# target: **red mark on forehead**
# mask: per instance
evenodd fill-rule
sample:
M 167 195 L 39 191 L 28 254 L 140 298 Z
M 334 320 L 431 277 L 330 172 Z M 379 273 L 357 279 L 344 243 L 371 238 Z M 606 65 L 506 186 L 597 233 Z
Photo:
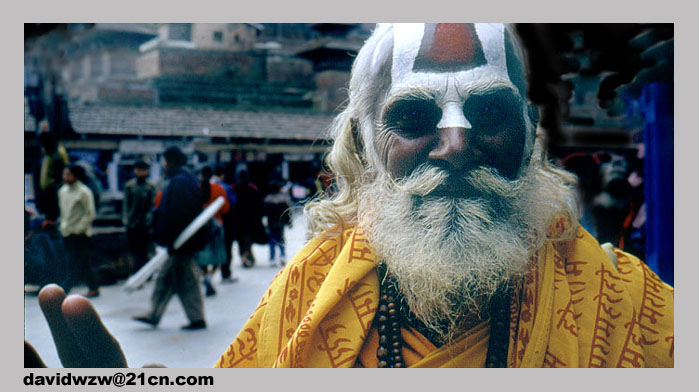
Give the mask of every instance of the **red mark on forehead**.
M 473 46 L 473 40 L 470 32 L 465 24 L 437 24 L 434 33 L 434 37 L 426 57 L 431 60 L 437 62 L 469 61 L 472 61 L 474 53 Z
M 481 44 L 473 24 L 455 24 L 442 23 L 438 24 L 425 24 L 425 30 L 419 51 L 414 63 L 413 71 L 452 72 L 466 70 L 486 64 Z

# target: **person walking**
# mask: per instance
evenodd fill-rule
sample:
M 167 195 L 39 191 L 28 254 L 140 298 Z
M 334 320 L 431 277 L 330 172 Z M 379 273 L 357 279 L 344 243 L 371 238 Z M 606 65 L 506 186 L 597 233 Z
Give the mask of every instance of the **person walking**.
M 180 149 L 173 146 L 164 151 L 164 163 L 168 184 L 164 189 L 158 206 L 154 212 L 154 240 L 159 244 L 168 248 L 168 258 L 157 277 L 152 298 L 151 310 L 147 314 L 133 317 L 134 320 L 156 327 L 165 311 L 168 303 L 174 294 L 178 295 L 189 321 L 182 329 L 193 330 L 206 328 L 203 301 L 198 280 L 198 269 L 196 265 L 196 253 L 203 248 L 207 235 L 202 229 L 176 250 L 173 246 L 176 238 L 197 216 L 202 210 L 201 193 L 196 179 L 184 169 L 187 159 Z
M 212 177 L 212 182 L 221 186 L 225 191 L 230 207 L 227 213 L 222 214 L 226 260 L 221 266 L 221 271 L 222 283 L 234 283 L 239 279 L 233 275 L 233 270 L 232 247 L 234 240 L 234 228 L 235 222 L 233 212 L 237 199 L 230 184 L 226 183 L 226 167 L 223 165 L 217 165 L 214 170 L 214 174 Z
M 270 193 L 264 198 L 264 213 L 267 218 L 267 225 L 269 238 L 270 256 L 270 266 L 276 266 L 276 248 L 279 248 L 279 261 L 282 266 L 285 265 L 285 254 L 284 227 L 291 224 L 289 209 L 292 205 L 289 194 L 281 191 L 281 187 L 277 182 L 270 185 Z
M 134 261 L 133 270 L 134 272 L 141 268 L 148 260 L 148 254 L 151 243 L 150 229 L 152 224 L 152 219 L 156 189 L 155 185 L 147 180 L 149 172 L 149 165 L 143 161 L 138 161 L 134 166 L 134 177 L 125 184 L 123 207 L 124 223 L 127 233 L 127 238 L 129 250 L 132 255 Z
M 239 174 L 239 181 L 233 188 L 237 201 L 234 209 L 233 216 L 236 223 L 234 230 L 234 237 L 238 242 L 240 255 L 242 260 L 243 267 L 248 268 L 252 267 L 255 263 L 255 259 L 251 249 L 253 242 L 258 242 L 265 243 L 268 241 L 260 241 L 261 237 L 267 237 L 261 221 L 262 215 L 262 200 L 256 186 L 248 181 L 248 173 L 242 170 Z
M 212 182 L 213 171 L 209 166 L 205 166 L 200 173 L 200 188 L 202 195 L 203 207 L 206 208 L 211 204 L 219 197 L 224 198 L 224 203 L 211 220 L 209 224 L 209 237 L 205 248 L 197 254 L 197 262 L 203 272 L 204 276 L 205 295 L 208 297 L 216 294 L 212 281 L 212 277 L 220 265 L 224 264 L 226 260 L 226 253 L 224 249 L 223 215 L 229 212 L 230 207 L 225 190 L 221 185 Z
M 41 161 L 41 166 L 39 176 L 39 185 L 37 195 L 37 209 L 44 215 L 46 220 L 50 222 L 55 222 L 59 215 L 59 203 L 57 193 L 61 184 L 64 168 L 69 164 L 69 157 L 64 147 L 59 143 L 54 134 L 48 131 L 42 131 L 38 137 L 39 144 L 44 155 Z
M 98 278 L 92 268 L 88 253 L 89 245 L 89 232 L 92 222 L 96 216 L 93 192 L 83 183 L 84 175 L 84 170 L 80 165 L 72 164 L 63 170 L 63 184 L 58 192 L 59 210 L 60 214 L 59 229 L 63 237 L 63 242 L 71 264 L 71 277 L 68 281 L 66 292 L 82 277 L 88 286 L 88 292 L 83 295 L 88 298 L 100 296 Z

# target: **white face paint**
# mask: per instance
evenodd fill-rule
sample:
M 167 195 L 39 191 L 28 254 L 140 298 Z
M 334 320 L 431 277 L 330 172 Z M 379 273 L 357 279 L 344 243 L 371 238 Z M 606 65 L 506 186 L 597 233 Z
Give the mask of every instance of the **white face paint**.
M 454 32 L 437 35 L 434 31 L 439 27 L 423 24 L 394 24 L 394 43 L 392 69 L 392 84 L 389 93 L 389 99 L 420 89 L 434 95 L 436 103 L 442 111 L 442 117 L 436 127 L 440 128 L 457 127 L 470 129 L 471 125 L 463 112 L 463 107 L 468 96 L 475 92 L 493 88 L 495 86 L 506 86 L 516 90 L 508 75 L 506 63 L 504 28 L 503 24 L 475 24 L 472 28 L 465 25 L 454 25 L 457 32 L 469 28 L 462 34 L 454 37 Z M 437 54 L 429 54 L 434 46 Z

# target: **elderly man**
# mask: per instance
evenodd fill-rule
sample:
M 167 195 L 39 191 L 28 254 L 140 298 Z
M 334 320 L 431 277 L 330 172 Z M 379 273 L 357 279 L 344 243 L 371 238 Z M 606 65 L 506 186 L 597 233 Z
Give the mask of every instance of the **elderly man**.
M 274 280 L 251 317 L 215 365 L 219 367 L 673 367 L 673 290 L 634 256 L 601 245 L 578 225 L 571 175 L 548 164 L 536 131 L 537 110 L 527 102 L 527 79 L 523 54 L 512 28 L 497 24 L 399 24 L 379 25 L 358 54 L 351 73 L 349 105 L 334 121 L 335 142 L 327 160 L 337 179 L 337 193 L 308 205 L 305 209 L 315 236 Z M 47 302 L 60 297 L 46 292 Z

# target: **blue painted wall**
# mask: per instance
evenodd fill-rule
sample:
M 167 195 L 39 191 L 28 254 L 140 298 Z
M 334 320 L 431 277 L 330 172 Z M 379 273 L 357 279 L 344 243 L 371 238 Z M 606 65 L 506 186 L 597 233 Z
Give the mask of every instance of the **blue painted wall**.
M 673 86 L 668 83 L 651 83 L 644 86 L 640 101 L 640 110 L 644 117 L 644 135 L 645 149 L 644 168 L 645 196 L 647 212 L 646 231 L 646 262 L 648 266 L 658 273 L 662 280 L 672 285 L 674 281 L 674 144 Z

